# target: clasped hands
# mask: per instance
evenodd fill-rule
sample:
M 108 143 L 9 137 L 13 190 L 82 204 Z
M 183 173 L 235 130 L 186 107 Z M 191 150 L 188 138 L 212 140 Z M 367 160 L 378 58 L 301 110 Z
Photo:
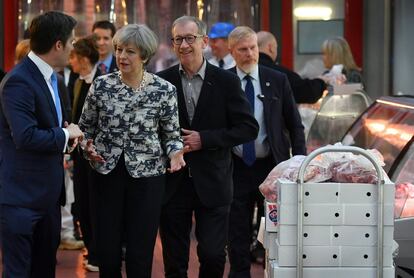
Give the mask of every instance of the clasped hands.
M 181 129 L 181 130 L 183 134 L 184 148 L 181 150 L 177 152 L 171 157 L 170 164 L 170 168 L 167 169 L 168 172 L 172 173 L 177 171 L 184 167 L 185 167 L 186 164 L 183 157 L 185 153 L 193 151 L 200 150 L 202 146 L 199 132 L 193 130 Z
M 93 146 L 93 141 L 90 139 L 85 142 L 84 139 L 84 135 L 82 131 L 80 129 L 78 125 L 74 124 L 73 123 L 69 124 L 65 121 L 64 126 L 65 127 L 69 134 L 69 143 L 68 141 L 69 148 L 68 148 L 70 153 L 78 144 L 79 144 L 86 154 L 89 160 L 91 160 L 97 162 L 104 162 L 104 161 L 103 157 L 98 154 L 97 153 L 94 144 Z
M 184 145 L 184 148 L 174 154 L 171 158 L 170 164 L 170 168 L 167 169 L 169 173 L 175 172 L 186 166 L 186 164 L 183 157 L 185 153 L 200 150 L 202 146 L 199 132 L 191 130 L 182 129 Z M 92 139 L 89 139 L 85 142 L 83 139 L 83 133 L 80 129 L 78 125 L 74 124 L 69 124 L 65 121 L 64 127 L 69 131 L 69 137 L 71 148 L 75 148 L 77 144 L 81 143 L 81 147 L 86 154 L 89 160 L 97 162 L 103 162 L 105 161 L 102 156 L 97 153 Z

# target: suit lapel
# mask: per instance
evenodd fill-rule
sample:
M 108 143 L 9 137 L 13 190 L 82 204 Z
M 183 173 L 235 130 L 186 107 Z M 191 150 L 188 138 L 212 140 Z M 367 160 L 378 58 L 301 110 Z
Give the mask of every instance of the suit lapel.
M 200 121 L 203 114 L 203 112 L 207 106 L 207 101 L 209 94 L 209 93 L 213 87 L 213 84 L 211 80 L 214 80 L 214 73 L 211 67 L 213 67 L 208 63 L 207 62 L 205 76 L 203 83 L 200 93 L 200 94 L 195 111 L 193 119 L 191 126 L 197 126 L 197 125 Z
M 183 90 L 181 78 L 178 65 L 177 65 L 175 69 L 172 72 L 172 78 L 171 83 L 175 85 L 177 90 L 177 99 L 179 110 L 180 120 L 181 118 L 184 122 L 184 126 L 186 127 L 190 126 L 187 109 L 186 110 L 186 105 Z
M 263 71 L 260 65 L 259 67 L 259 75 L 262 94 L 262 95 L 258 97 L 263 101 L 263 106 L 266 123 L 267 124 L 269 124 L 270 118 L 271 114 L 272 115 L 271 111 L 272 103 L 278 98 L 273 94 L 272 90 L 276 90 L 276 88 L 272 88 L 272 84 L 271 80 Z
M 273 100 L 272 89 L 271 84 L 271 79 L 267 77 L 265 73 L 264 74 L 260 66 L 259 67 L 259 74 L 260 82 L 262 93 L 265 98 L 265 100 Z
M 47 100 L 52 113 L 55 120 L 55 122 L 59 127 L 58 118 L 55 105 L 48 86 L 42 74 L 33 61 L 30 60 L 30 58 L 26 57 L 24 61 L 27 64 L 28 68 L 36 82 L 41 88 L 42 93 L 44 94 Z

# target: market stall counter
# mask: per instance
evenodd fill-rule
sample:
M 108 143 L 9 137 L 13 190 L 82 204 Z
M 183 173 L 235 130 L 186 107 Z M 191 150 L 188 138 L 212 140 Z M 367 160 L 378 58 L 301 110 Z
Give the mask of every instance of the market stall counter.
M 395 219 L 395 223 L 394 238 L 399 245 L 399 252 L 395 259 L 396 269 L 396 277 L 407 278 L 414 278 L 414 272 L 414 172 L 414 97 L 407 96 L 393 97 L 385 96 L 375 101 L 359 118 L 351 127 L 343 138 L 342 144 L 356 146 L 368 149 L 376 149 L 380 151 L 384 157 L 385 164 L 384 169 L 396 186 L 395 207 L 394 215 Z

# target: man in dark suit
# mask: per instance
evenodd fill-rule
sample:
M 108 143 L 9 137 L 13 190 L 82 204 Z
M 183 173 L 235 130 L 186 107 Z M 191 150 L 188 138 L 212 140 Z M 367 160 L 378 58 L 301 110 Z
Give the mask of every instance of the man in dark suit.
M 97 43 L 99 55 L 98 67 L 101 73 L 101 74 L 105 74 L 117 71 L 116 59 L 113 54 L 113 48 L 112 39 L 115 34 L 116 30 L 114 24 L 106 20 L 102 20 L 104 21 L 99 21 L 95 22 L 92 28 L 92 32 L 96 35 L 97 39 Z
M 177 173 L 168 175 L 166 190 L 166 202 L 161 215 L 160 231 L 163 247 L 163 254 L 166 277 L 187 277 L 192 217 L 194 211 L 196 226 L 195 233 L 198 241 L 197 253 L 200 261 L 200 272 L 199 277 L 218 278 L 223 276 L 225 261 L 225 246 L 227 242 L 228 219 L 233 190 L 232 172 L 233 164 L 231 154 L 232 147 L 254 139 L 257 135 L 257 123 L 249 110 L 247 99 L 242 92 L 238 78 L 231 73 L 209 64 L 203 57 L 203 50 L 207 45 L 206 24 L 194 17 L 184 16 L 175 20 L 172 27 L 172 40 L 175 52 L 180 60 L 180 64 L 159 73 L 159 76 L 174 84 L 177 89 L 180 121 L 185 145 L 189 146 L 190 152 L 185 155 L 187 167 Z
M 228 38 L 230 51 L 236 62 L 236 68 L 229 69 L 238 75 L 255 117 L 259 124 L 259 133 L 256 140 L 238 146 L 233 149 L 234 165 L 234 198 L 231 206 L 230 219 L 229 246 L 228 246 L 231 268 L 229 277 L 250 277 L 250 254 L 251 232 L 253 211 L 255 202 L 259 205 L 263 203 L 263 198 L 260 194 L 258 187 L 274 166 L 290 157 L 290 151 L 294 155 L 306 154 L 304 130 L 286 75 L 263 66 L 258 65 L 259 54 L 256 34 L 251 28 L 244 26 L 238 26 L 230 33 Z
M 290 84 L 296 103 L 314 103 L 321 98 L 326 87 L 325 81 L 320 78 L 311 79 L 303 78 L 298 74 L 293 71 L 275 63 L 277 56 L 277 43 L 276 39 L 272 33 L 265 31 L 261 31 L 257 33 L 259 50 L 259 64 L 268 67 L 286 74 Z
M 78 126 L 73 124 L 67 125 L 63 123 L 64 105 L 59 95 L 55 70 L 66 65 L 69 54 L 72 49 L 73 29 L 77 22 L 71 17 L 59 12 L 47 12 L 33 19 L 30 26 L 31 52 L 5 77 L 0 86 L 0 192 L 3 271 L 3 277 L 55 277 L 56 252 L 59 244 L 60 224 L 60 204 L 64 204 L 64 184 L 63 155 L 68 144 L 76 143 L 83 135 Z

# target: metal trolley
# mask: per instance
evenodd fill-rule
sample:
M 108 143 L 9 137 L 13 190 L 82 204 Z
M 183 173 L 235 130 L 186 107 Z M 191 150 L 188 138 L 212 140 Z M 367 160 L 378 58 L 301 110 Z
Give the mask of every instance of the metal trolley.
M 362 155 L 368 159 L 374 166 L 378 176 L 378 180 L 377 184 L 378 188 L 378 194 L 377 207 L 378 211 L 377 234 L 377 271 L 376 278 L 383 278 L 384 261 L 383 260 L 384 251 L 383 247 L 384 239 L 384 183 L 385 183 L 382 169 L 375 158 L 369 152 L 357 147 L 342 147 L 328 146 L 317 149 L 307 156 L 300 167 L 297 182 L 298 187 L 297 194 L 298 203 L 297 218 L 297 238 L 296 261 L 296 278 L 303 278 L 303 231 L 304 221 L 303 217 L 304 211 L 304 179 L 305 171 L 310 162 L 320 154 L 328 152 L 350 152 Z

